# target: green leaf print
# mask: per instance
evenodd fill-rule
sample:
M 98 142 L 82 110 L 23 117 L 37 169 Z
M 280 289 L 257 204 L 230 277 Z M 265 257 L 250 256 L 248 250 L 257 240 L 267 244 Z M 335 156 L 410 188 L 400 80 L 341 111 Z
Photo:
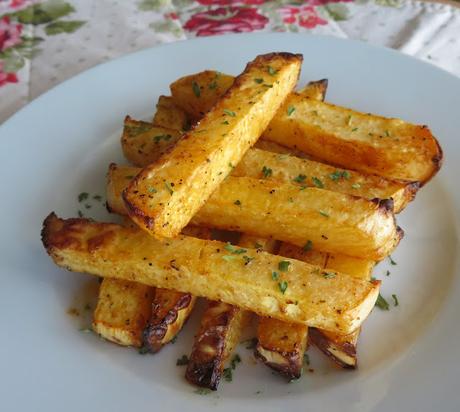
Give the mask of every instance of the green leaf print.
M 49 24 L 45 27 L 45 31 L 47 35 L 55 35 L 63 33 L 73 33 L 87 22 L 76 20 L 74 21 L 57 21 Z

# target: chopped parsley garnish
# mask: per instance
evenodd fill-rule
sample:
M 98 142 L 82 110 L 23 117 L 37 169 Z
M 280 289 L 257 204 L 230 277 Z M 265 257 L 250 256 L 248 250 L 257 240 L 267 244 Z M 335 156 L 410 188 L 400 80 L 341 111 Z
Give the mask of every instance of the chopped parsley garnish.
M 264 178 L 268 178 L 268 177 L 272 176 L 272 169 L 265 166 L 263 166 L 262 171 L 262 173 Z
M 350 186 L 354 189 L 358 189 L 362 186 L 358 183 L 355 183 Z
M 223 112 L 227 115 L 233 117 L 237 116 L 235 115 L 237 114 L 233 111 L 227 109 L 223 109 Z
M 232 369 L 230 368 L 225 368 L 222 375 L 226 382 L 231 382 L 233 377 L 232 376 Z
M 397 294 L 392 294 L 392 297 L 394 301 L 394 306 L 399 306 L 399 301 L 396 295 Z
M 242 361 L 240 356 L 238 355 L 240 354 L 235 354 L 232 359 L 231 362 L 231 367 L 233 370 L 237 367 L 235 366 Z
M 199 98 L 201 95 L 200 87 L 199 86 L 196 81 L 193 81 L 192 84 L 192 88 L 193 92 L 195 95 L 195 96 Z
M 245 261 L 245 265 L 249 264 L 249 263 L 256 258 L 248 256 L 247 255 L 243 255 L 243 260 Z
M 287 281 L 283 281 L 278 284 L 278 285 L 281 292 L 282 293 L 284 294 L 288 287 L 288 283 Z
M 295 112 L 296 108 L 293 106 L 289 106 L 287 110 L 287 115 L 290 116 L 291 116 L 292 113 Z
M 305 180 L 307 176 L 302 174 L 300 174 L 292 180 L 296 181 L 295 182 L 299 183 L 303 183 Z
M 273 271 L 272 274 L 272 280 L 276 280 L 275 281 L 279 279 L 279 273 L 275 271 Z
M 271 84 L 263 84 L 263 87 L 271 88 L 274 86 Z
M 199 388 L 195 390 L 194 393 L 201 395 L 207 395 L 211 393 L 212 392 L 211 389 L 205 388 Z
M 221 124 L 225 125 L 229 125 L 229 122 L 226 120 L 221 123 Z
M 241 206 L 241 201 L 240 200 L 236 200 L 234 203 L 235 205 L 240 206 Z
M 233 254 L 242 254 L 247 252 L 247 250 L 242 248 L 237 248 L 230 243 L 227 243 L 224 248 L 226 250 L 232 253 Z
M 384 310 L 389 310 L 389 306 L 388 302 L 384 299 L 382 295 L 379 293 L 378 297 L 375 304 L 379 309 Z
M 262 82 L 265 81 L 261 78 L 255 78 L 254 81 L 258 84 L 264 83 Z
M 188 364 L 189 362 L 189 358 L 185 354 L 180 358 L 178 358 L 176 362 L 176 366 L 183 366 Z
M 323 216 L 328 218 L 329 216 L 329 214 L 321 210 L 319 210 L 319 214 Z
M 312 177 L 312 180 L 315 186 L 319 188 L 324 188 L 324 185 L 320 179 L 316 177 Z
M 330 272 L 323 272 L 323 277 L 327 279 L 335 278 L 336 277 L 336 273 Z
M 312 250 L 313 246 L 313 242 L 310 240 L 309 239 L 303 247 L 303 251 L 305 252 L 309 252 L 308 251 Z
M 231 255 L 223 255 L 222 258 L 223 259 L 228 262 L 232 261 L 238 258 L 236 257 L 238 256 Z
M 149 353 L 149 348 L 146 346 L 141 346 L 143 347 L 139 348 L 138 353 L 142 355 L 144 355 L 148 353 Z
M 345 170 L 343 171 L 342 172 L 342 177 L 348 180 L 350 179 L 351 175 L 349 171 Z
M 267 67 L 267 72 L 272 76 L 274 76 L 277 72 L 277 70 L 276 70 L 270 66 Z
M 211 82 L 208 87 L 211 90 L 216 89 L 218 85 L 216 81 L 215 80 Z
M 278 265 L 278 269 L 283 272 L 284 272 L 288 271 L 289 267 L 291 264 L 291 262 L 290 261 L 282 260 L 284 261 L 280 261 Z
M 235 168 L 235 166 L 230 162 L 229 161 L 228 166 L 231 168 Z
M 170 194 L 171 196 L 174 192 L 174 189 L 173 191 L 171 184 L 167 182 L 165 182 L 165 186 L 168 191 Z
M 257 242 L 255 242 L 254 246 L 256 249 L 260 249 L 263 248 L 263 245 Z
M 388 258 L 390 262 L 391 265 L 397 265 L 397 263 L 393 260 L 391 256 L 388 256 Z
M 351 174 L 349 171 L 345 170 L 335 170 L 334 172 L 329 175 L 330 179 L 334 181 L 336 181 L 340 179 L 341 178 L 347 179 L 347 180 L 351 178 Z
M 358 127 L 356 127 L 351 130 L 353 132 L 354 132 L 358 130 Z
M 163 140 L 167 141 L 171 139 L 171 135 L 167 134 L 162 134 L 164 135 L 158 135 L 153 137 L 155 143 L 159 143 L 162 139 Z
M 81 202 L 85 200 L 89 197 L 89 194 L 87 192 L 83 192 L 78 195 L 78 202 Z
M 157 190 L 153 187 L 152 186 L 148 186 L 147 188 L 148 192 L 153 193 L 157 193 Z

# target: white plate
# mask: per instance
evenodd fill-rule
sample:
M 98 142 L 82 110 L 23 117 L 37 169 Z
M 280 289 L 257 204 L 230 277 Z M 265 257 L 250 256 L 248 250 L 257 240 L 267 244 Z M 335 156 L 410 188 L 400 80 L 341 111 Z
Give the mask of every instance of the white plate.
M 4 411 L 159 410 L 173 410 L 260 411 L 294 410 L 349 411 L 455 411 L 460 404 L 460 330 L 458 318 L 460 314 L 459 249 L 458 245 L 460 197 L 458 187 L 460 172 L 460 80 L 434 67 L 391 51 L 356 42 L 313 36 L 262 34 L 210 38 L 177 43 L 140 52 L 94 68 L 57 87 L 36 100 L 5 123 L 0 130 L 0 170 L 4 183 L 2 203 L 0 314 L 1 369 L 0 402 Z M 121 348 L 78 330 L 81 319 L 73 319 L 65 312 L 71 305 L 84 306 L 84 298 L 72 303 L 87 283 L 94 284 L 90 276 L 58 270 L 44 252 L 39 235 L 43 218 L 52 210 L 65 217 L 75 216 L 81 206 L 76 198 L 81 191 L 104 194 L 105 174 L 109 161 L 122 161 L 118 140 L 123 118 L 128 113 L 137 118 L 150 117 L 157 97 L 168 92 L 168 84 L 179 76 L 209 68 L 236 74 L 256 55 L 270 51 L 290 51 L 303 53 L 305 58 L 301 81 L 328 77 L 330 81 L 328 100 L 369 112 L 401 117 L 409 121 L 429 124 L 443 146 L 447 159 L 441 172 L 398 219 L 407 235 L 394 255 L 397 267 L 386 262 L 376 268 L 375 276 L 384 279 L 383 293 L 392 303 L 391 294 L 397 294 L 401 305 L 386 312 L 375 310 L 365 325 L 359 349 L 360 368 L 353 372 L 337 370 L 311 347 L 313 373 L 307 373 L 297 383 L 286 384 L 262 365 L 254 365 L 250 352 L 243 347 L 237 348 L 243 359 L 232 383 L 223 382 L 217 394 L 199 396 L 183 379 L 184 368 L 175 366 L 176 358 L 189 353 L 198 315 L 189 322 L 175 345 L 170 345 L 157 355 L 140 356 L 133 350 Z M 98 218 L 107 218 L 102 206 L 93 199 L 89 215 Z M 383 276 L 388 268 L 392 271 L 389 277 Z

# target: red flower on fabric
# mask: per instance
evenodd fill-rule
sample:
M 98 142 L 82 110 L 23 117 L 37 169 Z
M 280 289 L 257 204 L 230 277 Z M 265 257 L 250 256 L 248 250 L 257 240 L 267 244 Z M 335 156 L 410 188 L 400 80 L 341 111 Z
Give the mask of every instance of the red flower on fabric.
M 11 23 L 9 16 L 3 16 L 0 20 L 0 51 L 4 51 L 4 50 L 14 46 L 22 42 L 21 38 L 22 28 L 23 28 L 22 24 Z
M 230 33 L 250 32 L 263 29 L 269 20 L 264 16 L 258 13 L 257 8 L 222 7 L 214 10 L 198 13 L 194 15 L 185 23 L 184 28 L 190 31 L 195 31 L 197 36 L 206 36 Z
M 298 21 L 299 26 L 311 29 L 319 25 L 327 25 L 328 21 L 320 17 L 315 9 L 313 5 L 303 5 L 305 6 L 297 7 L 287 6 L 279 8 L 278 10 L 285 24 L 296 24 Z M 313 2 L 322 1 L 324 0 L 313 0 Z
M 14 73 L 7 73 L 3 71 L 3 62 L 0 61 L 0 87 L 5 85 L 8 83 L 16 83 L 18 82 L 18 78 L 16 74 Z
M 198 3 L 208 6 L 216 5 L 223 6 L 227 6 L 240 4 L 251 5 L 259 5 L 263 4 L 267 0 L 198 0 Z

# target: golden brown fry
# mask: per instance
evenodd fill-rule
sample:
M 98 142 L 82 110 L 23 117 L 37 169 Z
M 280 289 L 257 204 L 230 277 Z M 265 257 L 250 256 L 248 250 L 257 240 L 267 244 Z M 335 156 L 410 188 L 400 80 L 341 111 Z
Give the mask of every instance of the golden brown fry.
M 173 100 L 170 96 L 160 96 L 156 107 L 156 111 L 153 118 L 152 124 L 157 127 L 162 127 L 182 132 L 187 129 L 190 125 L 186 113 L 175 104 Z
M 320 101 L 324 101 L 326 94 L 328 86 L 328 79 L 321 79 L 321 80 L 309 82 L 306 86 L 298 91 L 298 94 L 311 99 Z
M 245 70 L 235 81 L 232 86 L 211 111 L 166 154 L 155 163 L 144 168 L 130 184 L 123 194 L 129 215 L 141 228 L 158 237 L 174 237 L 186 226 L 194 215 L 231 170 L 231 165 L 238 163 L 244 154 L 257 140 L 286 97 L 294 87 L 298 77 L 302 60 L 301 56 L 287 53 L 279 53 L 259 56 L 247 66 Z M 263 84 L 258 84 L 253 78 L 265 78 Z
M 391 201 L 369 201 L 347 195 L 315 188 L 304 188 L 271 180 L 259 180 L 251 178 L 229 176 L 194 217 L 192 221 L 195 225 L 230 230 L 239 231 L 261 237 L 278 239 L 302 246 L 309 240 L 323 250 L 368 258 L 375 260 L 383 259 L 398 243 L 402 235 L 395 225 Z M 107 203 L 109 210 L 125 215 L 126 211 L 121 195 L 130 177 L 137 172 L 132 168 L 119 167 L 112 164 L 108 174 Z
M 201 119 L 216 103 L 227 91 L 232 85 L 235 78 L 232 76 L 226 75 L 216 71 L 207 70 L 199 73 L 183 77 L 179 79 L 170 85 L 171 94 L 173 102 L 178 106 L 194 120 Z
M 301 260 L 311 264 L 316 264 L 327 270 L 341 271 L 357 278 L 365 280 L 370 280 L 373 267 L 375 262 L 343 255 L 326 253 L 318 251 L 313 248 L 306 251 L 299 247 L 283 243 L 280 248 L 279 255 Z M 309 328 L 309 338 L 318 348 L 340 366 L 347 368 L 355 368 L 357 364 L 357 356 L 356 347 L 358 338 L 360 333 L 360 328 L 347 335 L 343 335 L 313 328 Z
M 151 305 L 154 293 L 154 288 L 149 286 L 124 280 L 106 278 L 101 282 L 98 301 L 93 318 L 93 330 L 105 339 L 124 346 L 142 347 L 142 335 L 151 313 Z
M 225 364 L 230 357 L 234 349 L 239 342 L 240 335 L 248 320 L 248 312 L 242 310 L 235 306 L 221 302 L 209 301 L 206 309 L 201 320 L 200 328 L 195 338 L 193 347 L 186 371 L 185 377 L 190 383 L 213 390 L 217 390 L 218 385 L 221 379 Z M 227 371 L 231 375 L 231 370 Z
M 183 132 L 154 126 L 149 123 L 133 120 L 128 115 L 125 119 L 123 133 L 121 139 L 121 144 L 124 155 L 128 160 L 135 164 L 141 164 L 145 163 L 145 159 L 149 159 L 149 162 L 153 162 L 160 158 L 165 153 L 181 138 Z
M 364 173 L 382 176 L 388 179 L 420 182 L 425 183 L 435 175 L 441 166 L 442 152 L 438 142 L 427 127 L 411 124 L 399 119 L 392 119 L 364 113 L 322 102 L 315 101 L 294 93 L 289 96 L 284 105 L 284 110 L 280 110 L 264 133 L 263 138 L 297 149 L 329 163 Z M 295 110 L 289 117 L 286 112 L 288 107 L 295 107 Z
M 161 241 L 137 229 L 126 228 L 115 224 L 93 222 L 86 219 L 60 219 L 54 214 L 50 214 L 45 220 L 42 232 L 42 241 L 47 251 L 57 265 L 71 270 L 142 283 L 151 286 L 173 289 L 214 300 L 219 300 L 262 315 L 346 334 L 358 328 L 372 309 L 378 296 L 379 281 L 368 282 L 335 272 L 326 274 L 317 267 L 300 261 L 281 258 L 259 250 L 247 249 L 243 252 L 232 252 L 221 242 L 204 240 L 182 236 Z M 278 268 L 280 272 L 278 280 L 273 280 L 270 273 Z

